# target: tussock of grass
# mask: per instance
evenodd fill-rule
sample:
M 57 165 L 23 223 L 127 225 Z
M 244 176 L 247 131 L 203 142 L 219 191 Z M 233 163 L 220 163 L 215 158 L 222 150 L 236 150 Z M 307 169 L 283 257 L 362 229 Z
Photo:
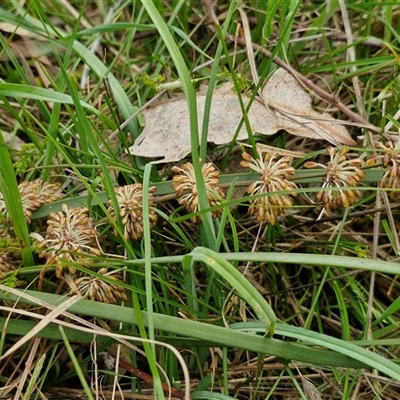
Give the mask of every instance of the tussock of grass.
M 117 392 L 133 398 L 166 398 L 170 387 L 174 398 L 240 399 L 341 398 L 398 399 L 400 375 L 397 357 L 399 313 L 398 255 L 400 250 L 398 235 L 398 110 L 399 10 L 395 4 L 371 2 L 242 2 L 200 2 L 12 2 L 0 6 L 0 223 L 1 335 L 0 348 L 0 397 L 33 398 L 67 390 L 72 395 L 94 398 L 100 393 L 112 397 Z M 215 87 L 229 78 L 237 90 L 252 95 L 278 65 L 290 70 L 313 92 L 313 107 L 349 122 L 349 130 L 359 147 L 330 149 L 327 142 L 296 137 L 283 132 L 271 137 L 255 137 L 245 116 L 242 121 L 249 131 L 247 157 L 235 142 L 220 148 L 207 145 L 207 120 Z M 192 151 L 185 168 L 154 164 L 126 152 L 142 129 L 141 110 L 161 91 L 168 97 L 175 90 L 185 93 L 190 113 Z M 200 83 L 208 83 L 202 138 L 199 142 L 195 93 Z M 277 148 L 277 155 L 264 157 L 262 172 L 255 168 L 259 143 Z M 282 150 L 307 154 L 292 161 Z M 220 170 L 209 169 L 202 174 L 203 162 L 213 162 Z M 272 177 L 279 183 L 272 192 L 264 177 Z M 135 193 L 133 202 L 120 203 L 126 193 Z M 69 225 L 73 243 L 56 235 L 64 235 Z M 252 42 L 253 58 L 242 48 Z M 49 188 L 59 188 L 58 194 L 49 196 Z M 349 166 L 350 176 L 337 174 Z M 167 86 L 179 81 L 178 90 Z M 195 180 L 197 191 L 188 191 Z M 187 171 L 195 179 L 187 183 Z

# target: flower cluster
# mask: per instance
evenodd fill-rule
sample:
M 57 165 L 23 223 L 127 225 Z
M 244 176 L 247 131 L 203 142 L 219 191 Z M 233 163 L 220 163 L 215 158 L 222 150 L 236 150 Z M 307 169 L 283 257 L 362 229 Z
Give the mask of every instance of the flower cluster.
M 195 213 L 199 211 L 199 200 L 194 168 L 192 164 L 188 162 L 180 166 L 173 166 L 171 169 L 175 176 L 173 177 L 171 187 L 177 194 L 179 204 L 183 205 L 189 213 Z M 204 178 L 205 187 L 208 200 L 211 207 L 221 204 L 221 200 L 225 199 L 225 194 L 222 188 L 218 187 L 218 185 L 220 174 L 219 172 L 212 163 L 206 163 L 202 165 L 202 174 Z M 222 212 L 221 208 L 211 212 L 214 218 L 221 216 Z M 201 220 L 201 215 L 196 215 L 191 218 L 192 223 Z
M 346 187 L 355 187 L 365 177 L 365 173 L 360 168 L 364 162 L 359 158 L 350 159 L 347 154 L 349 150 L 347 147 L 342 147 L 337 151 L 332 147 L 328 147 L 328 152 L 330 159 L 326 165 L 314 162 L 305 162 L 305 168 L 321 168 L 326 169 L 326 175 L 323 180 L 322 190 L 317 193 L 317 200 L 323 202 L 327 211 L 333 210 L 342 207 L 346 208 L 353 204 L 361 194 L 359 190 L 346 189 Z
M 394 191 L 390 191 L 389 197 L 396 199 L 400 196 L 400 191 L 397 189 L 400 189 L 400 152 L 395 147 L 393 141 L 388 141 L 385 145 L 380 142 L 375 142 L 375 147 L 384 151 L 376 156 L 372 157 L 367 161 L 367 165 L 371 166 L 381 162 L 386 169 L 386 170 L 379 184 L 380 187 L 385 188 L 395 189 Z
M 89 217 L 87 208 L 69 208 L 64 203 L 62 207 L 63 212 L 51 213 L 47 222 L 48 225 L 45 237 L 39 242 L 38 247 L 44 250 L 38 254 L 46 259 L 46 265 L 56 264 L 56 276 L 61 279 L 63 270 L 66 266 L 71 274 L 76 273 L 76 268 L 68 263 L 79 263 L 88 267 L 94 260 L 87 255 L 100 255 L 101 252 L 97 244 L 97 235 L 91 218 Z
M 8 252 L 0 252 L 0 280 L 5 278 L 5 273 L 16 269 L 20 266 L 21 262 L 21 260 L 17 260 L 13 258 L 11 254 Z
M 110 280 L 114 281 L 115 283 L 105 281 L 97 277 L 86 275 L 75 279 L 74 283 L 83 297 L 105 303 L 110 304 L 115 304 L 119 301 L 127 301 L 128 298 L 123 287 L 119 286 L 116 282 L 120 282 L 120 277 L 113 275 L 113 272 L 109 273 L 106 268 L 101 268 L 97 273 L 108 278 Z
M 24 181 L 20 183 L 18 187 L 26 220 L 27 224 L 31 222 L 32 213 L 43 205 L 62 198 L 63 196 L 59 185 L 45 182 L 40 179 L 37 179 L 33 181 Z M 9 218 L 4 199 L 0 192 L 0 211 L 8 220 Z
M 115 189 L 116 197 L 119 204 L 120 214 L 124 228 L 124 235 L 126 239 L 130 239 L 137 240 L 143 237 L 143 189 L 141 184 L 136 183 L 129 185 L 123 186 Z M 150 208 L 148 217 L 150 221 L 150 228 L 154 227 L 157 221 L 157 215 L 154 210 L 155 209 Z M 149 206 L 153 208 L 155 201 L 153 194 L 156 190 L 155 186 L 149 189 L 148 198 Z M 107 205 L 110 215 L 115 219 L 115 210 L 110 200 Z M 113 233 L 117 234 L 116 229 Z
M 267 153 L 262 157 L 255 159 L 247 153 L 242 153 L 243 160 L 240 165 L 250 168 L 253 171 L 259 173 L 260 179 L 254 182 L 248 187 L 247 192 L 250 195 L 263 195 L 250 200 L 249 214 L 255 214 L 257 222 L 266 222 L 275 225 L 277 216 L 285 213 L 293 204 L 293 198 L 297 193 L 291 192 L 297 188 L 296 184 L 287 178 L 295 173 L 294 168 L 289 165 L 290 157 L 283 157 L 278 159 L 278 153 Z M 272 194 L 275 192 L 284 192 L 277 194 Z

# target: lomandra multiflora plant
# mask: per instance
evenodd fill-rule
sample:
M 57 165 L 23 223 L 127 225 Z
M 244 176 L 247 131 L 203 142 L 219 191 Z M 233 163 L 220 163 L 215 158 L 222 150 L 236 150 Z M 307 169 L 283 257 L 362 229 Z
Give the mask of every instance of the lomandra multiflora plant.
M 94 300 L 113 303 L 127 299 L 124 291 L 118 284 L 122 277 L 104 268 L 94 270 L 102 276 L 89 275 L 77 270 L 76 266 L 91 267 L 102 253 L 95 221 L 86 207 L 69 207 L 64 203 L 60 212 L 50 213 L 47 219 L 47 228 L 43 236 L 32 233 L 32 237 L 38 238 L 37 243 L 38 255 L 45 259 L 44 273 L 50 265 L 55 267 L 55 274 L 57 278 L 66 280 L 73 290 L 78 290 L 83 296 Z M 277 220 L 295 205 L 297 186 L 295 182 L 295 169 L 291 166 L 292 160 L 289 156 L 281 156 L 276 152 L 258 154 L 254 157 L 244 151 L 242 158 L 241 165 L 258 174 L 258 178 L 247 187 L 249 198 L 249 214 L 254 216 L 258 223 L 276 224 Z M 358 186 L 365 177 L 363 158 L 351 156 L 347 147 L 337 148 L 329 147 L 327 150 L 329 158 L 327 163 L 308 161 L 304 164 L 304 168 L 317 168 L 321 174 L 321 188 L 316 195 L 316 200 L 321 203 L 327 211 L 350 206 L 362 196 L 360 190 L 351 188 Z M 144 232 L 143 220 L 148 217 L 150 229 L 155 228 L 157 223 L 155 187 L 150 187 L 148 193 L 144 193 L 142 184 L 136 183 L 114 188 L 119 210 L 115 209 L 111 201 L 107 202 L 107 210 L 112 221 L 105 219 L 111 224 L 116 225 L 117 213 L 122 223 L 122 233 L 126 240 L 142 240 Z M 191 222 L 198 223 L 201 219 L 197 184 L 193 165 L 188 162 L 171 168 L 173 175 L 171 187 L 176 194 L 178 202 L 191 214 Z M 58 183 L 47 183 L 35 178 L 36 180 L 20 182 L 19 187 L 26 222 L 31 223 L 32 213 L 46 203 L 61 199 L 64 195 Z M 396 189 L 400 185 L 399 157 L 394 145 L 382 145 L 378 143 L 375 147 L 382 151 L 368 160 L 366 165 L 382 166 L 386 168 L 379 187 Z M 210 206 L 214 208 L 212 214 L 215 219 L 222 215 L 222 205 L 225 200 L 225 192 L 219 185 L 220 173 L 211 162 L 202 164 L 205 187 Z M 22 260 L 9 251 L 2 251 L 0 255 L 0 268 L 3 273 L 17 269 Z M 11 243 L 15 240 L 11 225 L 1 231 L 3 239 Z M 9 219 L 4 200 L 0 194 L 0 208 L 5 223 Z M 143 215 L 143 196 L 147 196 L 149 205 L 149 215 Z M 121 231 L 115 228 L 114 233 L 117 237 Z M 65 279 L 68 274 L 72 275 L 71 279 Z M 110 278 L 102 281 L 101 276 Z

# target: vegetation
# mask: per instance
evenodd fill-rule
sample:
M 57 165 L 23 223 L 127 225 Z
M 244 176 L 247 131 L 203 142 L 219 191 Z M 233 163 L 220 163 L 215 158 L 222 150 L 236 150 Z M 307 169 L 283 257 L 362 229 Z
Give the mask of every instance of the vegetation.
M 398 399 L 400 377 L 398 350 L 399 311 L 398 254 L 398 203 L 400 183 L 399 126 L 399 9 L 396 2 L 355 1 L 217 1 L 25 1 L 11 0 L 0 5 L 0 225 L 1 335 L 0 348 L 0 398 L 31 399 L 68 396 L 98 398 L 273 399 Z M 312 96 L 314 108 L 344 121 L 357 145 L 346 147 L 321 139 L 298 137 L 282 131 L 270 136 L 255 135 L 246 116 L 241 122 L 248 128 L 248 140 L 216 146 L 207 143 L 207 120 L 212 108 L 213 90 L 228 81 L 243 98 L 253 98 L 278 65 L 294 74 Z M 129 149 L 144 128 L 142 112 L 157 95 L 168 97 L 184 92 L 188 104 L 192 152 L 184 161 L 162 164 L 130 154 Z M 197 119 L 196 92 L 201 84 L 208 84 L 204 122 Z

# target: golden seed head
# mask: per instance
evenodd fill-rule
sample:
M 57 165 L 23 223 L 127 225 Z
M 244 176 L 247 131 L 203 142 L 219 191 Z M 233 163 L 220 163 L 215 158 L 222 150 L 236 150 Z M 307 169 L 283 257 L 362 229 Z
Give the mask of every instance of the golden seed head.
M 6 276 L 4 274 L 7 272 L 12 271 L 18 268 L 21 264 L 21 260 L 18 260 L 13 257 L 11 253 L 7 252 L 0 252 L 0 279 L 2 279 Z
M 62 204 L 62 212 L 50 213 L 47 223 L 47 231 L 44 239 L 38 243 L 38 247 L 44 249 L 38 256 L 46 258 L 46 265 L 52 264 L 56 264 L 56 276 L 60 278 L 67 262 L 81 264 L 88 267 L 94 260 L 87 255 L 100 255 L 101 253 L 97 243 L 97 233 L 94 227 L 91 217 L 87 214 L 88 208 L 68 208 L 66 204 Z M 71 264 L 67 268 L 71 274 L 76 274 L 76 269 Z
M 188 162 L 179 166 L 173 166 L 171 169 L 175 176 L 173 177 L 171 187 L 177 194 L 179 204 L 183 205 L 189 213 L 195 213 L 199 211 L 199 201 L 194 168 L 192 164 Z M 225 193 L 222 188 L 218 187 L 220 174 L 219 172 L 212 163 L 206 163 L 202 165 L 202 174 L 204 178 L 205 187 L 208 200 L 211 207 L 221 204 L 221 200 L 225 199 Z M 217 209 L 212 212 L 212 216 L 215 218 L 221 216 L 222 212 L 222 209 Z M 201 220 L 201 215 L 191 217 L 191 221 L 194 222 Z
M 375 147 L 385 151 L 370 159 L 368 164 L 377 163 L 382 163 L 386 169 L 380 182 L 379 186 L 383 188 L 396 189 L 400 189 L 400 152 L 395 148 L 395 144 L 391 141 L 388 141 L 385 145 L 380 142 L 375 142 Z M 389 196 L 394 199 L 398 199 L 400 196 L 400 192 L 397 190 L 395 190 L 390 192 Z
M 294 201 L 293 198 L 297 194 L 292 191 L 298 188 L 295 183 L 287 179 L 287 178 L 295 173 L 294 168 L 290 166 L 291 157 L 283 157 L 278 159 L 278 153 L 265 153 L 264 158 L 259 154 L 259 158 L 255 159 L 247 153 L 242 153 L 244 161 L 240 162 L 242 166 L 250 168 L 251 170 L 260 174 L 260 180 L 252 183 L 247 190 L 248 195 L 265 194 L 267 195 L 259 197 L 250 200 L 249 214 L 255 214 L 258 223 L 265 222 L 275 225 L 277 216 L 286 213 L 288 209 L 292 207 Z M 270 193 L 281 191 L 285 193 L 275 195 Z
M 32 213 L 43 205 L 50 202 L 57 200 L 63 197 L 60 186 L 56 184 L 45 182 L 40 179 L 37 179 L 33 181 L 23 181 L 18 186 L 24 212 L 27 224 L 31 222 Z M 8 219 L 9 219 L 4 199 L 0 192 L 0 212 Z
M 114 283 L 103 280 L 101 278 L 88 275 L 85 275 L 75 279 L 74 282 L 81 295 L 89 299 L 109 304 L 115 304 L 119 301 L 127 301 L 128 299 L 124 288 L 116 283 L 121 282 L 121 276 L 113 271 L 108 273 L 106 268 L 102 268 L 97 273 L 115 282 Z
M 136 184 L 127 185 L 115 189 L 117 199 L 120 209 L 120 216 L 122 220 L 122 224 L 124 225 L 124 235 L 126 239 L 130 239 L 137 240 L 143 237 L 144 232 L 143 229 L 143 190 L 141 184 L 136 183 Z M 155 186 L 149 188 L 148 200 L 150 208 L 148 219 L 150 220 L 150 228 L 152 228 L 156 225 L 157 219 L 157 215 L 153 208 L 155 203 L 155 198 L 153 194 L 156 190 Z M 115 211 L 110 200 L 107 205 L 108 206 L 108 210 L 112 217 L 115 218 Z M 113 233 L 117 234 L 116 229 Z
M 342 189 L 345 187 L 354 187 L 358 185 L 360 181 L 365 177 L 364 171 L 359 168 L 363 166 L 363 162 L 360 158 L 352 159 L 348 158 L 348 153 L 349 149 L 346 147 L 342 147 L 337 151 L 331 146 L 327 148 L 330 159 L 326 165 L 309 161 L 305 165 L 306 168 L 321 168 L 326 169 L 326 174 L 323 178 L 322 190 L 318 192 L 316 197 L 318 201 L 322 201 L 327 211 L 333 210 L 342 207 L 348 208 L 352 204 L 361 196 L 360 190 Z

